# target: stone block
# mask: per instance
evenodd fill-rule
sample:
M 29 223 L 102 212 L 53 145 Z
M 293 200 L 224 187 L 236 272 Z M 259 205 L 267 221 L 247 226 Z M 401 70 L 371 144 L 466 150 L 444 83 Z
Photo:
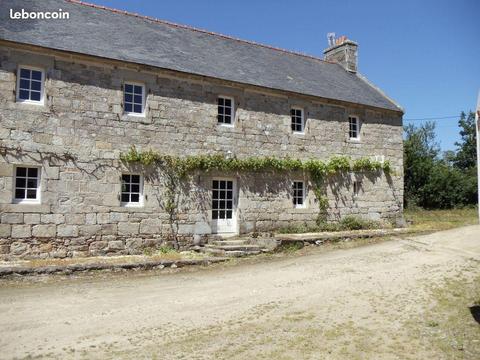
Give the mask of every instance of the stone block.
M 92 236 L 97 234 L 101 232 L 102 226 L 100 225 L 80 225 L 79 228 L 79 232 L 80 236 Z
M 123 241 L 119 240 L 116 240 L 108 242 L 108 249 L 111 250 L 123 250 L 125 249 L 125 245 L 124 245 Z
M 65 214 L 65 223 L 68 224 L 81 225 L 85 224 L 85 214 Z
M 56 225 L 34 225 L 32 228 L 32 236 L 37 237 L 47 238 L 50 237 L 55 237 L 56 235 Z
M 11 225 L 9 224 L 0 224 L 0 237 L 10 237 L 11 235 Z
M 157 219 L 145 219 L 140 222 L 140 233 L 143 234 L 160 234 L 161 232 L 161 221 Z
M 62 224 L 65 222 L 65 218 L 63 214 L 41 214 L 41 223 L 44 224 Z
M 0 219 L 2 224 L 19 224 L 23 223 L 24 215 L 21 213 L 6 213 L 2 214 Z
M 63 224 L 57 226 L 57 235 L 60 237 L 75 237 L 79 235 L 78 225 L 67 225 Z
M 119 223 L 118 224 L 118 234 L 121 235 L 137 235 L 139 232 L 139 223 L 121 222 Z
M 22 221 L 26 224 L 39 224 L 40 222 L 40 214 L 24 214 L 24 221 Z
M 13 242 L 10 246 L 10 254 L 14 256 L 20 256 L 25 254 L 28 250 L 28 245 L 24 243 L 18 242 Z
M 85 215 L 85 224 L 88 225 L 93 225 L 97 223 L 96 218 L 96 214 L 94 213 L 88 213 L 86 214 Z
M 31 237 L 31 226 L 29 225 L 12 225 L 11 234 L 12 238 L 26 238 Z

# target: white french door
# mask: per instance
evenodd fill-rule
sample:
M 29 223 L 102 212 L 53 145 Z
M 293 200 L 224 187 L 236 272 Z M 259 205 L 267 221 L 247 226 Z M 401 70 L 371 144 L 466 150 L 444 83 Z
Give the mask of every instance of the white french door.
M 235 233 L 237 225 L 236 222 L 236 185 L 234 180 L 222 179 L 214 179 L 212 182 L 212 229 L 214 233 Z

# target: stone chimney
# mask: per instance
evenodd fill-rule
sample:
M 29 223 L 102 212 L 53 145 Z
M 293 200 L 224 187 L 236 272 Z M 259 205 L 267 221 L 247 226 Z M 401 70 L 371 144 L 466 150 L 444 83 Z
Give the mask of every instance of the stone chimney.
M 335 62 L 341 65 L 349 72 L 356 73 L 357 71 L 358 60 L 357 59 L 357 51 L 358 45 L 355 41 L 349 40 L 346 36 L 342 36 L 335 40 L 335 34 L 330 32 L 327 36 L 328 38 L 329 46 L 324 52 L 324 59 L 327 61 Z

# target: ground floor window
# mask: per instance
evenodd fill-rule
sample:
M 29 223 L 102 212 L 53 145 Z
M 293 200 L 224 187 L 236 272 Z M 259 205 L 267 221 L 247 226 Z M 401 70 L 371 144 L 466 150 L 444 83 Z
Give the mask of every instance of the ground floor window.
M 15 172 L 15 177 L 14 202 L 40 202 L 40 169 L 37 167 L 16 167 Z
M 305 183 L 302 181 L 294 181 L 293 184 L 293 203 L 294 207 L 299 208 L 304 207 L 305 203 Z
M 122 205 L 127 206 L 137 206 L 141 205 L 142 201 L 143 186 L 142 181 L 143 180 L 141 176 L 137 174 L 122 174 L 122 178 L 121 199 Z
M 213 180 L 212 187 L 212 220 L 225 219 L 232 219 L 233 215 L 233 181 L 229 180 Z

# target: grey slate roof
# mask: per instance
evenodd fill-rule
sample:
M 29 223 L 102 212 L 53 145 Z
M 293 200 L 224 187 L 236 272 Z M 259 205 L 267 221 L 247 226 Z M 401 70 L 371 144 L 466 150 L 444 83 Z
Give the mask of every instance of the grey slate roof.
M 142 64 L 269 88 L 362 104 L 398 111 L 403 110 L 380 91 L 359 76 L 345 71 L 341 66 L 310 57 L 291 53 L 272 48 L 188 28 L 125 14 L 61 0 L 0 0 L 0 39 L 16 42 Z M 10 8 L 29 11 L 68 11 L 71 17 L 67 20 L 10 20 L 9 15 Z

